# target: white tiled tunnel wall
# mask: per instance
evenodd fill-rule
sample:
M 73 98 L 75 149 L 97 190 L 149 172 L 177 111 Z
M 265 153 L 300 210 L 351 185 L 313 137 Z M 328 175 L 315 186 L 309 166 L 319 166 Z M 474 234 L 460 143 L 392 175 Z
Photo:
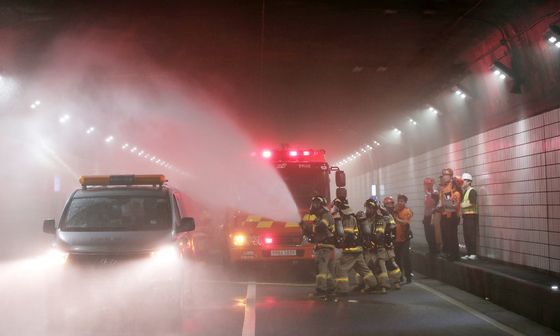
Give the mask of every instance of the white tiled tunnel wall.
M 371 195 L 371 185 L 376 184 L 378 197 L 403 193 L 409 197 L 408 205 L 414 212 L 412 227 L 414 237 L 412 246 L 426 244 L 422 225 L 423 209 L 423 179 L 428 176 L 437 179 L 442 169 L 448 167 L 453 168 L 455 176 L 467 172 L 471 173 L 480 198 L 480 213 L 479 248 L 480 254 L 487 257 L 560 273 L 560 110 L 558 109 L 516 122 L 387 166 L 356 176 L 348 176 L 348 186 L 349 200 L 354 208 L 361 209 L 362 202 Z M 462 229 L 460 225 L 459 230 L 459 241 L 463 244 Z M 382 194 L 381 185 L 385 188 Z

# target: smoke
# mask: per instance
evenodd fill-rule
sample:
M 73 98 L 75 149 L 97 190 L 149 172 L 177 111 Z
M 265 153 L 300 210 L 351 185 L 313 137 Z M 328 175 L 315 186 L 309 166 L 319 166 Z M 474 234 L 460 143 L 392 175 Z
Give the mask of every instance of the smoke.
M 127 174 L 164 173 L 171 185 L 178 188 L 199 204 L 205 204 L 212 208 L 233 208 L 279 220 L 297 220 L 297 209 L 286 187 L 273 168 L 251 155 L 256 149 L 249 136 L 227 116 L 230 112 L 223 102 L 215 100 L 212 90 L 181 78 L 151 61 L 128 31 L 117 36 L 111 31 L 90 29 L 58 36 L 47 49 L 38 56 L 34 72 L 23 76 L 3 76 L 4 80 L 16 84 L 19 91 L 8 100 L 3 95 L 0 132 L 2 138 L 1 157 L 8 161 L 2 168 L 3 184 L 11 193 L 3 193 L 0 209 L 2 237 L 40 233 L 42 219 L 58 217 L 64 202 L 71 191 L 79 187 L 77 176 L 91 174 Z M 110 136 L 114 137 L 111 143 L 104 141 Z M 27 244 L 17 238 L 15 244 Z M 125 150 L 121 149 L 125 143 L 130 145 Z M 95 131 L 85 134 L 91 126 Z
M 140 321 L 149 321 L 155 317 L 158 321 L 137 332 L 160 333 L 159 327 L 171 325 L 168 321 L 160 322 L 161 311 L 143 311 L 144 307 L 152 307 L 150 301 L 133 303 L 151 290 L 143 290 L 130 285 L 129 269 L 120 269 L 118 273 L 102 276 L 109 282 L 102 285 L 92 282 L 82 273 L 73 278 L 67 273 L 59 273 L 45 266 L 44 259 L 24 256 L 39 255 L 46 250 L 51 237 L 42 232 L 42 219 L 59 218 L 65 202 L 73 190 L 79 188 L 78 176 L 92 174 L 165 174 L 170 184 L 184 193 L 191 209 L 201 204 L 216 211 L 232 208 L 279 220 L 297 220 L 298 212 L 286 186 L 271 167 L 257 157 L 249 155 L 257 149 L 248 135 L 227 116 L 231 113 L 222 101 L 216 101 L 211 89 L 179 78 L 150 60 L 128 32 L 120 35 L 96 29 L 59 35 L 38 57 L 32 73 L 2 73 L 0 108 L 0 156 L 3 160 L 0 170 L 4 191 L 0 197 L 0 240 L 3 259 L 20 260 L 0 263 L 2 331 L 17 334 L 45 334 L 48 329 L 49 313 L 56 312 L 55 322 L 61 319 L 59 310 L 66 310 L 71 323 L 63 331 L 78 327 L 77 334 L 115 332 L 101 328 L 105 325 L 111 328 L 124 325 L 127 332 Z M 155 272 L 151 267 L 140 279 Z M 63 288 L 66 294 L 52 291 Z

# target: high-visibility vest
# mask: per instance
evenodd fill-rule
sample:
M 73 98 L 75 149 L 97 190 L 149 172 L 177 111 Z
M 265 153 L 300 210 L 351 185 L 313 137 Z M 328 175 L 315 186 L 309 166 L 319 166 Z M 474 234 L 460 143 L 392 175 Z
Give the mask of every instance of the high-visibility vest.
M 462 213 L 463 215 L 468 214 L 478 214 L 478 204 L 471 204 L 469 200 L 469 195 L 471 190 L 473 190 L 473 187 L 469 187 L 465 193 L 462 201 L 461 204 Z

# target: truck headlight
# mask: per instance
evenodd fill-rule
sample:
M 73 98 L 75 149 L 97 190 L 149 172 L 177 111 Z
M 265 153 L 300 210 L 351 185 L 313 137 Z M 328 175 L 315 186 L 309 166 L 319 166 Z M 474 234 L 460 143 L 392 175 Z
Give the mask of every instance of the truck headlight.
M 240 233 L 233 235 L 232 240 L 233 245 L 236 246 L 243 246 L 247 245 L 248 239 L 247 240 L 247 235 Z
M 151 256 L 154 260 L 166 262 L 167 261 L 171 261 L 179 259 L 179 252 L 175 246 L 166 246 L 151 252 Z

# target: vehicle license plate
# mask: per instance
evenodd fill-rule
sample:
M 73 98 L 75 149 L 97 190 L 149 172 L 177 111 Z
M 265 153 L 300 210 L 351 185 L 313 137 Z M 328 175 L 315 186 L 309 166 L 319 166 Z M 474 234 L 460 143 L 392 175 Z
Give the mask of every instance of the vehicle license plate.
M 271 256 L 296 256 L 296 250 L 271 250 Z

